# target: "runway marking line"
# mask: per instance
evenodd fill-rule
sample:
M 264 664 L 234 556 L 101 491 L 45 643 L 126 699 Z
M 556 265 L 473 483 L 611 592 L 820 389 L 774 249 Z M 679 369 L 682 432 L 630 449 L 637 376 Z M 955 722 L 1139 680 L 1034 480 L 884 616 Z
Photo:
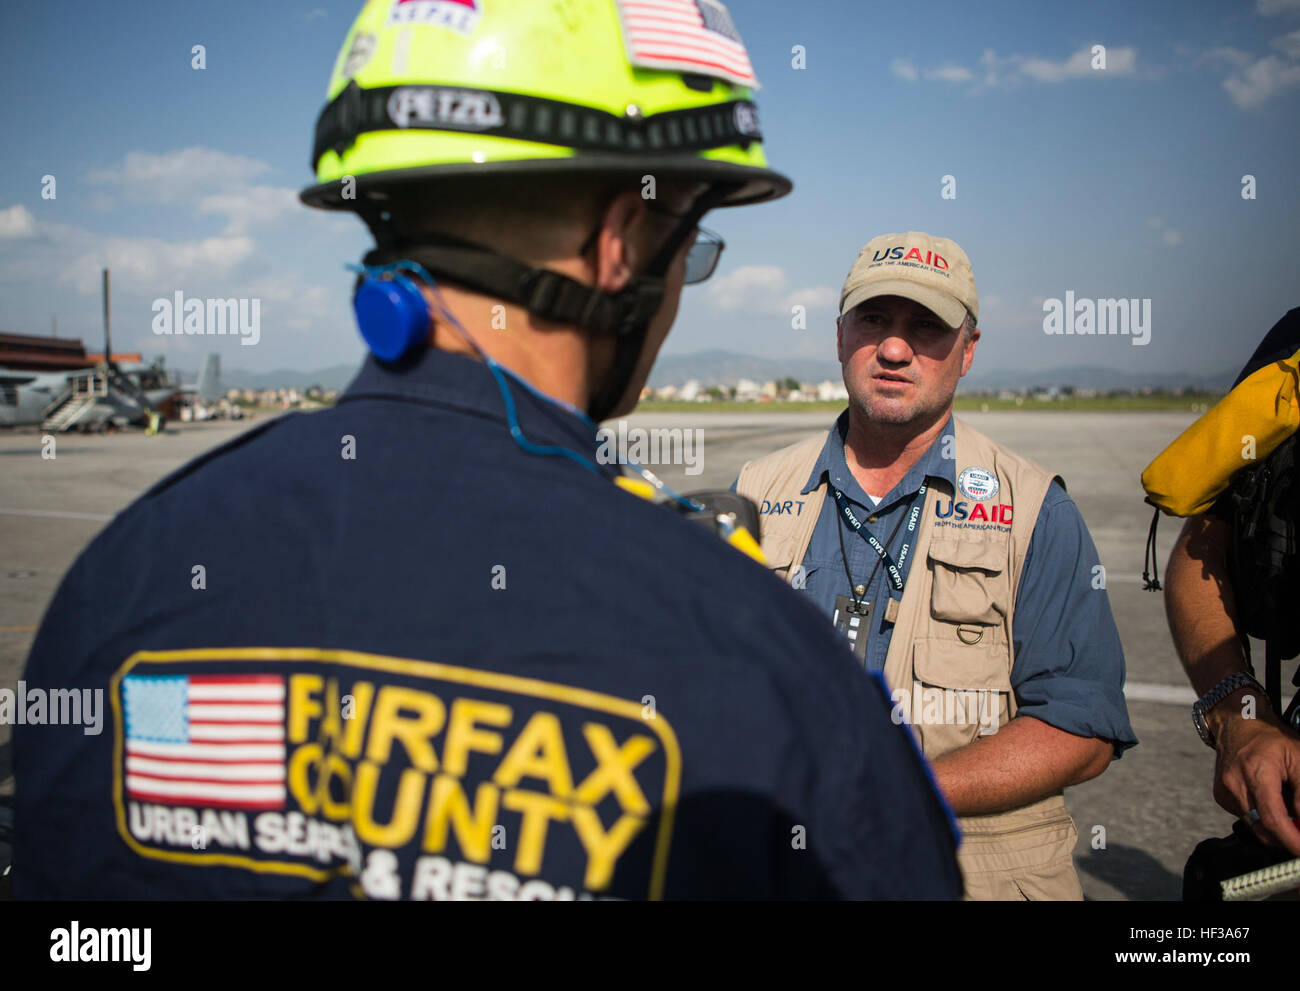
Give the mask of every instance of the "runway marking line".
M 95 521 L 107 521 L 114 518 L 114 514 L 88 513 L 54 510 L 14 509 L 0 508 L 0 515 L 6 515 L 88 520 Z
M 1198 696 L 1190 686 L 1175 686 L 1137 682 L 1129 682 L 1124 686 L 1125 697 L 1130 701 L 1151 702 L 1189 706 L 1195 702 Z

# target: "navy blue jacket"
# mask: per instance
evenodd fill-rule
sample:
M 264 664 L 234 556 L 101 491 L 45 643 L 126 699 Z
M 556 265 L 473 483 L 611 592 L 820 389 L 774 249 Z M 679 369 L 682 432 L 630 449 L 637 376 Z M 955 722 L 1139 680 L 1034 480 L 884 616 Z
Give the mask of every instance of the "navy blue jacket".
M 822 614 L 775 578 L 700 527 L 612 485 L 615 465 L 589 471 L 567 459 L 525 453 L 509 436 L 499 389 L 482 363 L 432 350 L 404 370 L 369 361 L 334 409 L 277 417 L 183 467 L 121 513 L 74 563 L 45 616 L 24 676 L 28 695 L 59 688 L 103 690 L 109 716 L 98 736 L 77 725 L 15 726 L 16 822 L 14 889 L 16 897 L 281 897 L 466 898 L 951 897 L 960 894 L 953 824 L 906 729 L 893 724 L 881 684 L 861 669 Z M 511 383 L 527 439 L 596 458 L 595 425 Z

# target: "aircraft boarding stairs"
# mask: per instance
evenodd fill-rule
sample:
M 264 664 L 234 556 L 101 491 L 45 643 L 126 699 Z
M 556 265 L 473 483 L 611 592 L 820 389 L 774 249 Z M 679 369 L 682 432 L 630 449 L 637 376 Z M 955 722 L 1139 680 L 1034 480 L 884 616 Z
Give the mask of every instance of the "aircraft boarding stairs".
M 107 399 L 109 392 L 108 375 L 97 370 L 93 375 L 74 377 L 68 387 L 45 409 L 42 429 L 52 432 L 64 432 L 86 420 L 99 402 Z

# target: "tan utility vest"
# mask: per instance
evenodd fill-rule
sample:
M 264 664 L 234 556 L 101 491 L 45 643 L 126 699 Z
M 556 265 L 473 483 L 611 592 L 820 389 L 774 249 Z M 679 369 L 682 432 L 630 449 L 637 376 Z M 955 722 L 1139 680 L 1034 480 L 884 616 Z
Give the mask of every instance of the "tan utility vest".
M 1020 575 L 1040 507 L 1055 475 L 999 445 L 961 421 L 955 420 L 955 476 L 976 499 L 937 480 L 928 487 L 913 556 L 925 565 L 911 567 L 901 600 L 890 600 L 884 616 L 895 623 L 883 673 L 893 692 L 895 719 L 909 722 L 926 757 L 931 760 L 970 743 L 1016 716 L 1016 700 L 1009 681 L 1014 658 L 1012 626 Z M 964 836 L 959 855 L 968 899 L 1082 899 L 1071 855 L 1078 836 L 1061 792 L 1007 813 L 959 817 Z M 828 491 L 825 479 L 807 497 L 801 494 L 826 439 L 822 434 L 743 466 L 736 490 L 760 504 L 804 500 L 803 512 L 763 515 L 760 540 L 769 565 L 780 577 L 797 585 L 799 572 Z

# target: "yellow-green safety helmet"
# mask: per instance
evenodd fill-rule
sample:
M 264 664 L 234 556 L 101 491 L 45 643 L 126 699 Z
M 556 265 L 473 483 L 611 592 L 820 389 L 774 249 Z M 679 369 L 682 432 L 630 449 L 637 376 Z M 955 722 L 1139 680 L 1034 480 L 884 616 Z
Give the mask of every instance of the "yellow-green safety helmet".
M 330 209 L 353 209 L 382 203 L 384 190 L 395 185 L 466 177 L 547 172 L 655 175 L 734 185 L 720 206 L 774 199 L 791 191 L 791 180 L 767 168 L 752 90 L 757 85 L 748 55 L 724 5 L 708 0 L 369 0 L 350 30 L 334 67 L 326 105 L 318 121 L 312 160 L 318 182 L 300 193 L 305 204 Z

